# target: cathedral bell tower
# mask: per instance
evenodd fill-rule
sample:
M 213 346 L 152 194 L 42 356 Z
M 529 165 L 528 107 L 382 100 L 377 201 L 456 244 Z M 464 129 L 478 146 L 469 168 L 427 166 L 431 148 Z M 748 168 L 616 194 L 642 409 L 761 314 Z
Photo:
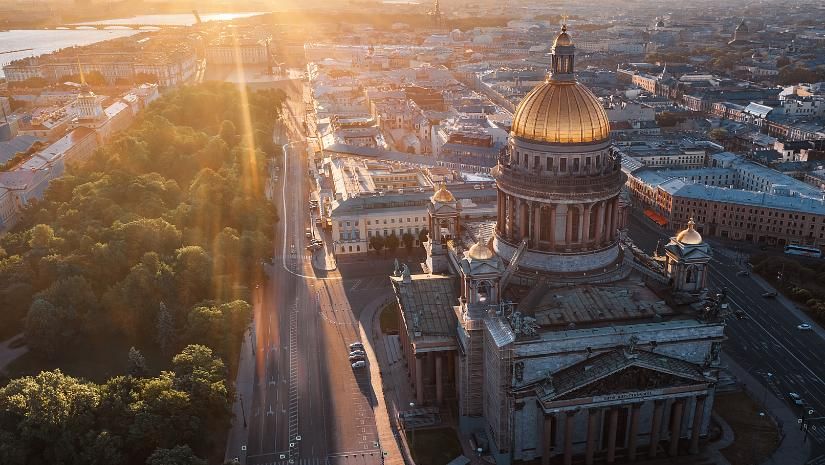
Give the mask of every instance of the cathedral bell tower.
M 666 260 L 666 272 L 671 281 L 674 292 L 698 295 L 706 287 L 707 265 L 711 257 L 711 250 L 709 245 L 703 241 L 701 234 L 695 230 L 695 223 L 691 217 L 687 229 L 680 232 L 665 246 Z
M 446 246 L 448 241 L 459 234 L 459 221 L 461 206 L 443 182 L 442 182 L 432 197 L 428 206 L 429 228 L 428 241 L 424 243 L 427 256 L 425 268 L 429 273 L 446 273 L 448 269 L 448 262 Z

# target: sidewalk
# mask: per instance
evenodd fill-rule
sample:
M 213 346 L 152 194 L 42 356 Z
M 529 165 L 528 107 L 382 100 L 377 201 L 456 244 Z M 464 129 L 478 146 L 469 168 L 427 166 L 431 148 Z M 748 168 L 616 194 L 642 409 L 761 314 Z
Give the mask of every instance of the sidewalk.
M 772 392 L 767 391 L 766 413 L 773 417 L 780 431 L 781 436 L 780 445 L 771 457 L 763 463 L 780 465 L 789 464 L 804 464 L 809 457 L 811 441 L 803 442 L 804 434 L 799 428 L 797 423 L 798 415 L 782 399 L 778 399 Z M 754 377 L 723 352 L 722 357 L 723 364 L 744 386 L 749 387 L 751 394 L 756 389 L 763 389 L 761 382 Z
M 397 417 L 396 402 L 392 399 L 387 402 L 386 394 L 396 385 L 394 379 L 387 382 L 382 378 L 385 374 L 382 369 L 386 362 L 380 331 L 380 325 L 374 324 L 380 316 L 379 311 L 392 297 L 392 292 L 385 292 L 375 298 L 366 306 L 360 317 L 360 332 L 369 360 L 375 361 L 369 364 L 371 382 L 376 402 L 374 409 L 374 415 L 380 444 L 383 455 L 383 465 L 399 465 L 412 464 L 407 451 L 402 449 L 398 442 L 400 434 L 395 421 Z
M 254 368 L 255 364 L 254 347 L 254 321 L 245 333 L 240 353 L 238 371 L 235 383 L 236 397 L 232 407 L 233 417 L 232 424 L 228 434 L 225 456 L 225 460 L 231 460 L 237 457 L 242 465 L 246 465 L 246 447 L 248 436 L 248 429 L 246 424 L 248 420 L 247 413 L 252 404 L 254 383 Z

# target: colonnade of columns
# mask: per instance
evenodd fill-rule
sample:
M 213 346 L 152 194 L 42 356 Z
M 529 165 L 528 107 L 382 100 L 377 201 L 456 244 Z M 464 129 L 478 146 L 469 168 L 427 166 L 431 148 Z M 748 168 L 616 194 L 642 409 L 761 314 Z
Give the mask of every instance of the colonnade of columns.
M 556 251 L 597 249 L 614 241 L 619 224 L 619 196 L 606 200 L 567 204 L 555 204 L 523 199 L 498 190 L 498 207 L 497 230 L 499 235 L 515 243 L 528 237 L 530 249 Z M 564 228 L 564 236 L 559 240 L 556 233 L 557 228 Z M 565 210 L 567 215 L 560 216 L 559 212 Z
M 417 405 L 423 405 L 432 399 L 425 399 L 425 371 L 435 369 L 430 375 L 434 378 L 435 388 L 435 401 L 437 405 L 443 404 L 444 398 L 444 386 L 445 382 L 444 365 L 447 361 L 448 353 L 436 352 L 430 352 L 428 353 L 413 355 L 414 364 L 413 362 L 410 367 L 411 376 L 414 380 L 413 388 L 414 387 Z
M 617 406 L 605 408 L 587 408 L 587 436 L 585 445 L 584 464 L 590 465 L 594 463 L 598 441 L 603 438 L 605 426 L 607 430 L 606 439 L 602 445 L 607 464 L 616 463 L 617 450 L 625 449 L 627 461 L 634 462 L 640 458 L 638 443 L 640 432 L 640 414 L 643 403 L 633 403 L 629 407 L 629 422 L 622 425 L 627 428 L 626 445 L 617 443 L 620 409 L 628 406 Z M 552 451 L 555 445 L 553 441 L 556 433 L 553 429 L 564 423 L 562 447 L 563 458 L 562 463 L 568 465 L 573 464 L 573 436 L 575 429 L 574 421 L 577 411 L 568 411 L 556 414 L 548 414 L 544 415 L 541 456 L 541 465 L 549 465 Z M 672 400 L 669 427 L 669 441 L 666 449 L 669 456 L 677 456 L 685 408 L 689 399 L 684 397 Z M 650 458 L 655 458 L 659 452 L 660 434 L 664 417 L 665 400 L 655 400 L 650 427 L 649 444 L 646 455 Z M 688 452 L 693 455 L 699 453 L 699 443 L 705 408 L 705 396 L 698 396 L 694 405 L 691 433 L 689 441 Z M 600 426 L 600 418 L 604 414 L 604 426 Z

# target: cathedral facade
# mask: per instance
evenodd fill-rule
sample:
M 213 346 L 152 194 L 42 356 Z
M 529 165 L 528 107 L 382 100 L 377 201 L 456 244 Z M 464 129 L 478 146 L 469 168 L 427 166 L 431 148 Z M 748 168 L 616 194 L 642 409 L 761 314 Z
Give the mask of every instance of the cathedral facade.
M 460 428 L 501 464 L 524 462 L 569 464 L 626 463 L 649 457 L 697 453 L 708 430 L 724 333 L 725 295 L 709 297 L 705 285 L 706 267 L 712 253 L 692 224 L 669 241 L 661 258 L 644 255 L 623 232 L 626 205 L 621 194 L 625 179 L 617 153 L 612 150 L 607 115 L 595 95 L 575 79 L 575 48 L 565 26 L 555 39 L 550 77 L 526 96 L 515 112 L 507 153 L 494 170 L 498 191 L 498 213 L 494 225 L 458 223 L 461 207 L 444 185 L 431 197 L 430 232 L 424 273 L 412 274 L 408 267 L 391 277 L 401 313 L 401 344 L 418 405 L 456 406 Z

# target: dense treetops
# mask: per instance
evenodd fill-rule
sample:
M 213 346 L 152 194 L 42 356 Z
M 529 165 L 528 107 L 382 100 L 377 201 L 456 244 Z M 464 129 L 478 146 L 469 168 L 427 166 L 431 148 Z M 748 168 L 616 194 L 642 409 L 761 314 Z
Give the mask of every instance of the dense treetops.
M 24 330 L 28 346 L 44 359 L 65 357 L 65 348 L 82 357 L 84 347 L 97 339 L 120 339 L 138 349 L 123 353 L 123 371 L 132 374 L 113 378 L 99 385 L 54 372 L 12 380 L 0 393 L 0 464 L 29 463 L 195 463 L 212 452 L 207 443 L 214 434 L 222 438 L 228 420 L 232 396 L 227 387 L 223 358 L 231 369 L 237 359 L 240 341 L 251 318 L 248 288 L 262 278 L 262 262 L 270 257 L 276 212 L 262 192 L 266 160 L 273 155 L 272 132 L 284 95 L 275 91 L 249 93 L 246 104 L 235 86 L 211 83 L 174 91 L 149 107 L 135 125 L 99 151 L 83 166 L 70 167 L 68 174 L 52 182 L 43 199 L 28 206 L 18 227 L 0 241 L 0 339 Z M 168 363 L 174 353 L 173 370 L 154 377 L 142 377 L 165 367 L 147 367 L 141 349 Z

